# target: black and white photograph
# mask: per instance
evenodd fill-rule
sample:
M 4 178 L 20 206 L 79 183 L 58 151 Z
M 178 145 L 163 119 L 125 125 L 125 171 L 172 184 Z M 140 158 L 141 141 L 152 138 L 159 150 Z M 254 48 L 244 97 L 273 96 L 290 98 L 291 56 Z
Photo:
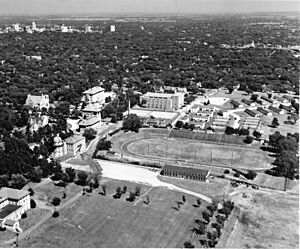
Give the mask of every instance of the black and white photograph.
M 232 248 L 245 249 L 254 248 L 299 249 L 299 125 L 300 39 L 300 0 L 0 0 L 0 248 Z

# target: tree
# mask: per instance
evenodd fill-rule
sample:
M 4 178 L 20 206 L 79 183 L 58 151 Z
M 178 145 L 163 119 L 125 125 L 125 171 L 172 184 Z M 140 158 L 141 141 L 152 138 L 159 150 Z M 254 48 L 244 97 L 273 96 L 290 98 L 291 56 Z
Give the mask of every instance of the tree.
M 135 191 L 135 196 L 140 196 L 140 192 L 141 190 L 140 186 L 136 186 Z
M 211 216 L 208 212 L 204 210 L 202 213 L 202 216 L 205 221 L 207 221 L 208 224 Z
M 121 187 L 117 187 L 116 190 L 116 194 L 115 192 L 114 198 L 120 199 L 119 198 L 121 197 L 122 193 Z
M 277 128 L 279 125 L 278 118 L 274 117 L 271 124 L 272 127 Z
M 135 200 L 135 193 L 131 192 L 130 191 L 129 196 L 126 200 L 132 202 Z
M 20 189 L 24 186 L 26 182 L 26 178 L 21 174 L 13 174 L 11 178 L 11 182 L 10 187 L 18 189 Z
M 256 139 L 260 140 L 260 139 L 262 135 L 261 133 L 255 130 L 253 132 L 253 136 L 257 138 Z
M 183 195 L 182 198 L 183 203 L 185 203 L 186 199 L 185 195 Z
M 83 135 L 87 140 L 91 140 L 95 138 L 97 133 L 97 131 L 91 128 L 87 129 L 85 129 Z
M 227 88 L 230 95 L 234 90 L 233 86 L 228 86 Z
M 201 203 L 201 202 L 200 198 L 197 198 L 196 201 L 198 207 L 200 207 Z
M 28 191 L 31 197 L 32 196 L 34 195 L 34 190 L 31 188 L 29 188 Z
M 73 182 L 76 177 L 76 173 L 74 169 L 70 167 L 65 169 L 65 173 L 67 174 L 68 178 L 68 182 Z
M 239 135 L 241 136 L 245 136 L 249 135 L 249 130 L 244 128 L 241 128 L 239 131 Z
M 250 144 L 253 142 L 253 137 L 248 135 L 248 137 L 247 135 L 244 141 L 245 143 Z
M 85 172 L 82 171 L 78 173 L 77 176 L 78 179 L 77 182 L 78 185 L 85 186 L 87 184 L 87 180 L 88 176 Z
M 186 241 L 185 243 L 184 241 L 184 248 L 195 248 L 195 247 L 190 241 Z
M 180 120 L 178 120 L 175 125 L 175 127 L 179 128 L 179 129 L 183 127 L 184 123 Z
M 125 130 L 129 130 L 137 132 L 140 130 L 138 129 L 142 127 L 142 122 L 139 117 L 135 114 L 129 114 L 123 121 L 123 129 Z
M 106 192 L 107 186 L 104 184 L 101 185 L 104 196 L 105 194 L 106 196 Z
M 255 101 L 257 101 L 258 97 L 258 95 L 256 94 L 252 94 L 250 98 L 250 100 Z
M 97 152 L 99 150 L 108 150 L 110 149 L 112 144 L 111 141 L 107 140 L 104 138 L 100 139 L 100 140 L 97 145 L 96 148 Z
M 123 186 L 123 191 L 121 192 L 126 193 L 127 189 L 127 186 Z
M 36 202 L 32 199 L 30 199 L 30 206 L 32 209 L 36 208 Z
M 113 115 L 111 118 L 111 123 L 117 123 L 118 120 L 116 115 Z
M 55 207 L 59 205 L 61 201 L 60 198 L 56 197 L 53 198 L 51 203 L 52 203 L 54 207 L 54 211 L 55 211 Z
M 249 170 L 247 174 L 244 176 L 248 179 L 253 180 L 257 175 L 257 173 L 252 170 Z

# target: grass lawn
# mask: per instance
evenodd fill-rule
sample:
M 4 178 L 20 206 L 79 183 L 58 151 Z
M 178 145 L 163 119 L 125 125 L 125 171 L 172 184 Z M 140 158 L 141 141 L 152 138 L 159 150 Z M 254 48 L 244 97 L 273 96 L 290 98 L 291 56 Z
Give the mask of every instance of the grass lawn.
M 47 203 L 45 204 L 52 206 L 51 202 L 54 197 L 59 197 L 61 200 L 61 204 L 65 203 L 66 201 L 70 199 L 82 190 L 82 186 L 77 185 L 74 183 L 69 183 L 66 188 L 55 186 L 53 182 L 51 181 L 46 184 L 41 186 L 37 186 L 34 190 L 35 192 L 34 197 L 39 200 Z M 63 193 L 66 193 L 67 197 L 64 199 L 62 199 Z
M 201 207 L 193 207 L 197 199 L 192 196 L 186 195 L 186 201 L 178 211 L 171 207 L 177 207 L 176 201 L 182 201 L 182 193 L 162 188 L 155 187 L 149 191 L 150 202 L 148 205 L 142 202 L 129 202 L 124 199 L 113 199 L 110 195 L 115 191 L 110 191 L 108 196 L 104 196 L 95 192 L 89 196 L 83 196 L 79 198 L 77 202 L 61 212 L 59 217 L 51 220 L 40 227 L 39 231 L 32 235 L 29 240 L 22 240 L 21 247 L 131 247 L 182 247 L 184 242 L 190 239 L 195 218 L 199 218 L 203 209 L 206 207 L 206 203 L 202 201 Z M 105 179 L 108 191 L 118 185 L 126 185 L 131 188 L 130 184 L 126 182 L 115 182 Z M 146 191 L 150 187 L 142 186 L 142 190 Z
M 8 240 L 16 237 L 15 233 L 12 232 L 6 229 L 5 231 L 0 231 L 0 243 L 4 242 Z
M 150 139 L 142 139 L 134 141 L 127 146 L 128 151 L 137 155 L 152 156 L 152 157 L 169 158 L 191 162 L 202 163 L 209 163 L 225 165 L 241 168 L 269 168 L 272 161 L 273 163 L 273 158 L 269 157 L 267 153 L 258 149 L 252 149 L 248 148 L 215 144 L 209 144 L 190 140 L 180 141 L 175 139 L 157 138 L 152 138 Z
M 25 219 L 21 219 L 20 222 L 20 226 L 23 230 L 24 231 L 36 224 L 39 221 L 47 214 L 53 212 L 47 209 L 37 208 L 34 209 L 31 209 L 26 212 L 27 216 Z
M 209 180 L 211 181 L 208 182 L 198 181 L 180 178 L 163 176 L 159 176 L 159 179 L 164 182 L 166 182 L 185 189 L 211 197 L 211 198 L 222 199 L 224 191 L 227 190 L 229 184 L 229 190 L 233 188 L 231 187 L 230 186 L 230 181 L 220 178 L 214 178 Z

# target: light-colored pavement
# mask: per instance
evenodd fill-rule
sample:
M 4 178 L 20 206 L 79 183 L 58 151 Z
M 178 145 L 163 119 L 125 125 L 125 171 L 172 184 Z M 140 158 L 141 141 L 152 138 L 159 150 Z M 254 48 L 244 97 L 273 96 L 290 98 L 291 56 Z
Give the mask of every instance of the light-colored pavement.
M 144 168 L 122 163 L 114 162 L 103 160 L 98 160 L 99 163 L 102 169 L 102 176 L 105 177 L 120 180 L 129 181 L 133 182 L 140 183 L 156 187 L 165 187 L 172 190 L 184 193 L 195 196 L 204 200 L 209 203 L 211 203 L 212 199 L 204 195 L 187 190 L 168 183 L 163 182 L 158 179 L 159 172 L 154 172 Z

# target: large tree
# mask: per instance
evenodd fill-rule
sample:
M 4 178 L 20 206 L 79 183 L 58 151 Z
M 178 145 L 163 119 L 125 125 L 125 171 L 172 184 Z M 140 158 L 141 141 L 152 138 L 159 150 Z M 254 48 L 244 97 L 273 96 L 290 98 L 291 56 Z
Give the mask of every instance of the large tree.
M 138 129 L 142 127 L 142 122 L 139 117 L 135 114 L 129 114 L 123 121 L 123 129 L 125 130 L 129 130 L 137 132 L 140 130 Z

